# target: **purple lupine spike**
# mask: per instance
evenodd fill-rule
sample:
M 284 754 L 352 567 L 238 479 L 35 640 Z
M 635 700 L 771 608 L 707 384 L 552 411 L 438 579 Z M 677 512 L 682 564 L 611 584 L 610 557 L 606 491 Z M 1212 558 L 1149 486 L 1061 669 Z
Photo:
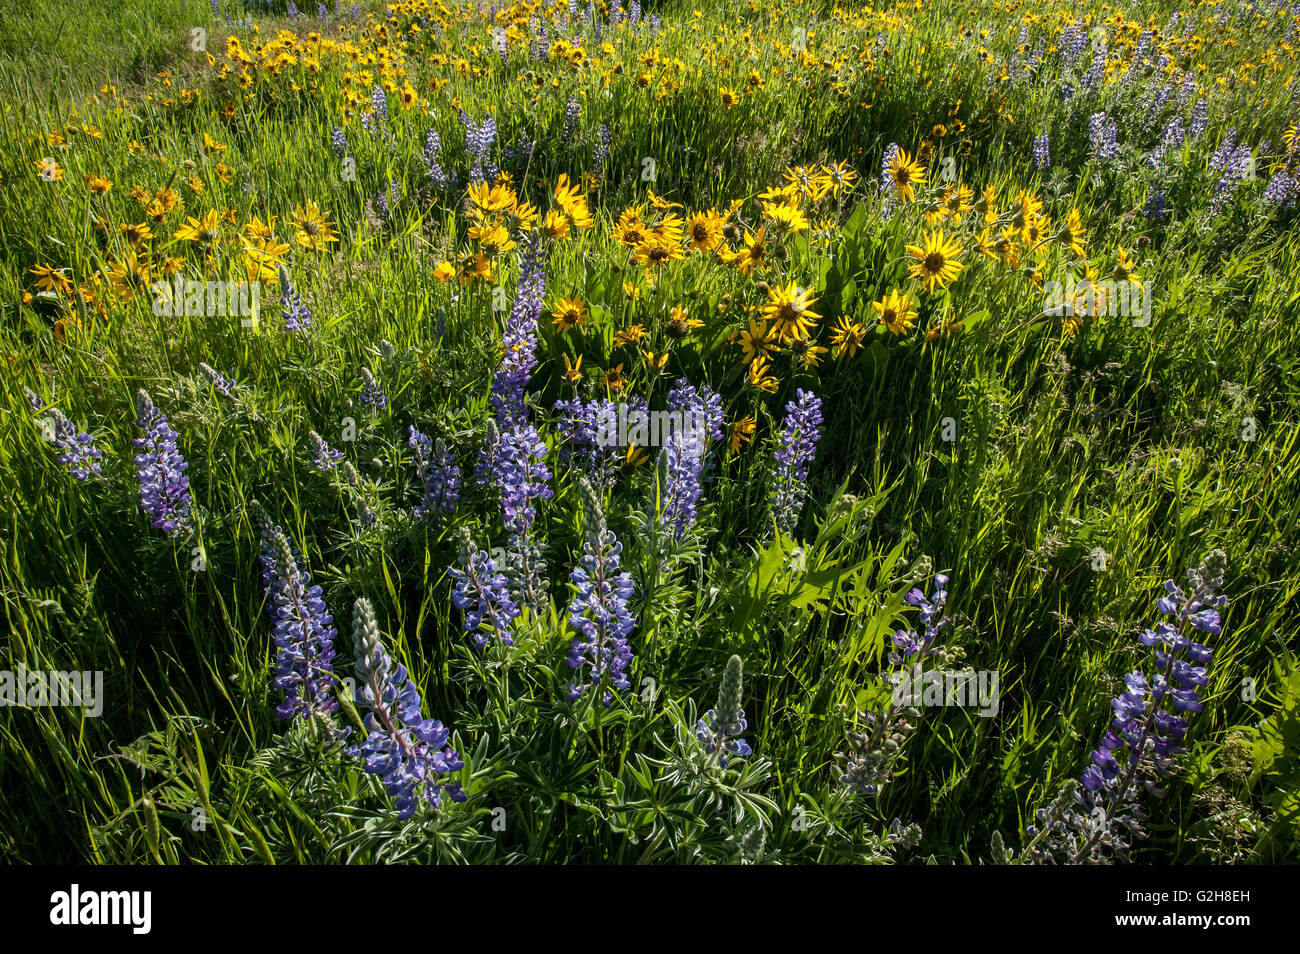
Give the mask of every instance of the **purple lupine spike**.
M 460 115 L 461 121 L 466 131 L 466 150 L 471 160 L 470 182 L 476 184 L 493 180 L 497 171 L 490 158 L 491 149 L 496 139 L 497 131 L 495 117 L 487 116 L 481 123 L 477 123 L 462 111 Z
M 1215 550 L 1196 568 L 1187 570 L 1189 587 L 1186 591 L 1168 580 L 1156 607 L 1175 621 L 1161 621 L 1137 637 L 1143 645 L 1154 650 L 1155 675 L 1150 677 L 1135 669 L 1125 677 L 1125 691 L 1110 701 L 1114 718 L 1076 786 L 1071 786 L 1076 807 L 1071 809 L 1063 797 L 1035 813 L 1036 824 L 1027 829 L 1032 838 L 1030 855 L 1037 861 L 1054 861 L 1058 855 L 1073 863 L 1106 861 L 1106 851 L 1125 858 L 1131 835 L 1142 836 L 1142 824 L 1148 815 L 1137 799 L 1143 790 L 1157 798 L 1166 794 L 1158 785 L 1173 774 L 1175 757 L 1185 752 L 1183 744 L 1189 725 L 1185 714 L 1202 711 L 1201 689 L 1208 685 L 1213 650 L 1191 638 L 1192 631 L 1218 636 L 1221 632 L 1220 610 L 1227 598 L 1219 593 L 1227 563 L 1224 551 Z
M 553 492 L 548 484 L 551 474 L 546 464 L 547 448 L 534 426 L 528 423 L 521 423 L 501 433 L 500 446 L 495 475 L 495 482 L 501 491 L 504 522 L 506 527 L 513 535 L 527 535 L 536 516 L 535 501 L 552 498 Z
M 448 177 L 438 161 L 441 148 L 440 138 L 436 130 L 431 128 L 426 132 L 424 154 L 429 177 L 435 187 L 441 190 L 448 186 Z
M 577 672 L 569 690 L 569 700 L 577 699 L 591 689 L 601 693 L 601 701 L 607 707 L 612 704 L 615 690 L 627 690 L 631 686 L 626 670 L 633 657 L 627 638 L 636 625 L 627 605 L 633 594 L 633 583 L 629 573 L 620 571 L 621 544 L 606 526 L 599 497 L 588 481 L 579 476 L 577 483 L 582 502 L 585 532 L 581 558 L 569 576 L 575 591 L 569 605 L 569 623 L 580 635 L 573 640 L 566 664 Z
M 459 555 L 459 569 L 453 567 L 448 571 L 453 580 L 451 599 L 453 606 L 464 611 L 463 629 L 469 633 L 476 649 L 483 649 L 494 635 L 506 646 L 514 646 L 511 632 L 514 621 L 520 614 L 520 609 L 511 596 L 506 575 L 499 570 L 495 561 L 485 552 L 476 548 L 466 529 L 462 528 Z
M 338 701 L 332 690 L 334 679 L 332 668 L 337 630 L 323 600 L 321 587 L 312 584 L 310 574 L 299 565 L 300 558 L 281 528 L 273 524 L 260 508 L 257 512 L 261 524 L 263 581 L 267 594 L 267 612 L 272 621 L 276 660 L 275 687 L 285 694 L 275 713 L 282 720 L 332 714 L 338 711 Z
M 792 532 L 797 521 L 807 492 L 807 469 L 815 456 L 822 422 L 822 401 L 811 392 L 800 389 L 796 391 L 796 399 L 787 403 L 784 425 L 774 457 L 776 468 L 770 497 L 772 517 L 777 528 L 786 533 Z
M 466 799 L 459 782 L 442 779 L 465 766 L 449 743 L 451 735 L 441 722 L 423 717 L 420 695 L 402 663 L 395 665 L 382 644 L 372 605 L 363 597 L 356 600 L 353 611 L 353 636 L 357 682 L 356 705 L 365 712 L 363 723 L 368 734 L 364 741 L 347 749 L 350 756 L 363 758 L 366 773 L 381 776 L 389 795 L 395 799 L 398 819 L 407 820 L 415 814 L 420 798 L 438 808 L 444 794 L 457 803 Z
M 281 295 L 282 314 L 285 324 L 285 331 L 296 331 L 308 329 L 312 326 L 312 317 L 310 309 L 303 304 L 301 296 L 292 283 L 289 272 L 286 266 L 280 264 L 278 272 Z
M 209 380 L 218 393 L 225 397 L 235 399 L 234 390 L 236 383 L 233 379 L 227 377 L 206 363 L 200 362 L 198 368 Z
M 154 404 L 146 392 L 140 389 L 137 393 L 138 418 L 136 424 L 145 432 L 145 436 L 133 439 L 133 445 L 140 451 L 135 458 L 138 475 L 141 506 L 155 528 L 162 529 L 171 537 L 188 529 L 192 519 L 189 481 L 185 474 L 188 464 L 177 448 L 177 434 L 170 427 L 165 416 Z
M 1080 88 L 1087 91 L 1100 83 L 1105 78 L 1107 50 L 1105 42 L 1099 43 L 1094 52 L 1092 63 L 1087 71 L 1080 79 Z
M 943 615 L 943 608 L 948 595 L 946 588 L 949 578 L 946 574 L 939 573 L 934 576 L 934 591 L 928 599 L 919 588 L 913 588 L 904 598 L 908 605 L 920 608 L 921 634 L 912 629 L 895 631 L 892 639 L 897 651 L 891 650 L 889 656 L 891 663 L 898 665 L 918 654 L 925 655 L 948 623 L 947 617 Z
M 361 120 L 363 128 L 372 133 L 386 126 L 389 118 L 389 111 L 386 92 L 381 85 L 377 84 L 373 86 L 370 99 L 371 107 L 368 111 L 362 114 Z
M 102 451 L 95 446 L 92 434 L 79 432 L 73 423 L 57 408 L 51 408 L 48 413 L 52 424 L 51 442 L 59 454 L 59 462 L 79 483 L 101 475 L 101 465 Z M 29 400 L 36 396 L 28 391 Z M 39 403 L 38 397 L 34 403 Z
M 1153 186 L 1149 193 L 1143 209 L 1144 217 L 1153 222 L 1162 222 L 1168 217 L 1166 196 L 1162 189 Z
M 561 463 L 579 463 L 593 482 L 601 484 L 610 456 L 610 450 L 617 445 L 617 409 L 613 401 L 608 399 L 594 399 L 585 401 L 576 395 L 568 400 L 557 400 L 553 406 L 558 415 L 553 428 L 560 438 L 557 448 L 557 455 Z
M 527 412 L 524 401 L 525 389 L 536 367 L 537 325 L 542 312 L 546 286 L 544 260 L 540 242 L 534 241 L 522 255 L 519 284 L 502 339 L 503 356 L 501 365 L 494 374 L 490 398 L 500 426 L 503 430 L 526 418 Z
M 1043 171 L 1050 168 L 1050 145 L 1048 133 L 1044 133 L 1035 139 L 1033 149 L 1033 163 L 1036 170 Z
M 680 425 L 669 434 L 660 456 L 664 477 L 663 505 L 660 514 L 661 525 L 672 525 L 676 536 L 680 538 L 698 517 L 697 507 L 702 491 L 700 482 L 710 439 L 717 440 L 722 436 L 721 398 L 705 385 L 699 392 L 684 379 L 679 379 L 667 399 L 668 409 L 680 416 Z
M 316 431 L 312 430 L 308 434 L 312 447 L 312 462 L 316 469 L 323 473 L 336 469 L 345 456 L 342 452 L 332 448 Z
M 579 126 L 581 119 L 581 108 L 577 98 L 570 98 L 566 106 L 564 123 L 561 141 L 571 149 L 577 148 L 579 141 Z
M 342 157 L 348 154 L 348 145 L 343 128 L 334 127 L 332 131 L 331 136 L 331 146 L 336 155 Z
M 745 739 L 738 737 L 749 728 L 742 705 L 743 664 L 739 655 L 732 655 L 728 661 L 720 687 L 717 705 L 696 723 L 696 735 L 707 753 L 718 761 L 720 768 L 727 768 L 730 757 L 741 757 L 751 755 L 752 751 Z
M 1109 118 L 1105 112 L 1098 112 L 1091 115 L 1089 121 L 1089 134 L 1095 157 L 1101 160 L 1113 159 L 1118 153 L 1118 147 L 1116 138 L 1117 126 L 1114 120 Z
M 1300 194 L 1300 179 L 1283 170 L 1276 173 L 1270 181 L 1263 194 L 1263 201 L 1278 208 L 1287 209 L 1293 207 Z
M 360 399 L 362 404 L 380 410 L 386 408 L 388 405 L 386 396 L 371 371 L 367 368 L 362 368 L 361 373 L 363 384 Z
M 418 519 L 432 513 L 453 514 L 460 498 L 461 480 L 460 470 L 441 437 L 434 441 L 411 425 L 409 429 L 408 444 L 415 454 L 417 467 L 423 490 L 422 502 L 414 508 L 413 514 Z

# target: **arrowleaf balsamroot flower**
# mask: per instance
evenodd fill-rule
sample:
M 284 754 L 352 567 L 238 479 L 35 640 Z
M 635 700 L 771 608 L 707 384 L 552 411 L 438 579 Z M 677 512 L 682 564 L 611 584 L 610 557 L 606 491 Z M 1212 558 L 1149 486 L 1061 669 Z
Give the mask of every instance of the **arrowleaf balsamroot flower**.
M 748 727 L 744 712 L 741 707 L 743 676 L 743 663 L 739 655 L 732 655 L 728 661 L 720 687 L 717 704 L 714 709 L 709 710 L 697 724 L 697 737 L 711 757 L 717 757 L 720 766 L 726 769 L 729 757 L 752 755 L 752 751 L 745 739 L 739 737 Z
M 577 699 L 592 687 L 601 692 L 604 706 L 612 705 L 614 689 L 627 690 L 631 686 L 625 670 L 633 657 L 627 638 L 636 625 L 627 605 L 634 591 L 630 574 L 619 570 L 622 545 L 606 526 L 600 499 L 590 483 L 581 476 L 577 481 L 583 509 L 585 535 L 580 560 L 569 575 L 575 590 L 569 606 L 569 623 L 580 634 L 574 640 L 566 663 L 578 673 L 569 690 L 569 699 Z
M 787 403 L 784 427 L 774 456 L 776 467 L 770 500 L 772 516 L 777 528 L 788 534 L 794 529 L 807 493 L 807 469 L 814 458 L 823 420 L 821 399 L 811 392 L 800 389 L 796 391 L 796 399 Z
M 451 735 L 441 722 L 423 717 L 420 696 L 403 665 L 393 663 L 382 643 L 371 604 L 364 598 L 357 598 L 353 612 L 353 638 L 357 678 L 356 705 L 365 712 L 363 723 L 368 734 L 365 740 L 347 750 L 349 755 L 363 757 L 365 772 L 381 776 L 391 797 L 395 798 L 398 819 L 410 819 L 415 813 L 419 798 L 440 807 L 443 792 L 455 802 L 466 798 L 459 783 L 440 780 L 442 776 L 457 772 L 465 765 L 448 743 Z
M 514 646 L 510 633 L 514 621 L 520 614 L 520 609 L 510 595 L 508 581 L 489 554 L 476 548 L 466 528 L 461 528 L 461 543 L 459 557 L 460 569 L 450 568 L 449 573 L 453 580 L 451 599 L 453 606 L 464 611 L 464 629 L 469 633 L 477 649 L 483 649 L 494 632 L 505 646 Z
M 135 458 L 139 482 L 139 492 L 142 508 L 150 518 L 154 527 L 165 530 L 170 537 L 190 527 L 192 502 L 188 479 L 185 474 L 188 465 L 176 446 L 177 433 L 170 428 L 165 416 L 154 404 L 146 392 L 140 389 L 137 393 L 138 418 L 136 422 L 146 436 L 133 439 L 133 445 L 140 451 Z
M 299 566 L 299 560 L 281 528 L 274 525 L 260 506 L 254 509 L 262 540 L 263 581 L 267 594 L 267 611 L 273 625 L 273 641 L 277 649 L 275 686 L 284 692 L 284 699 L 276 711 L 281 720 L 336 712 L 339 704 L 332 691 L 334 644 L 337 632 L 323 600 L 321 587 L 311 584 L 311 575 Z

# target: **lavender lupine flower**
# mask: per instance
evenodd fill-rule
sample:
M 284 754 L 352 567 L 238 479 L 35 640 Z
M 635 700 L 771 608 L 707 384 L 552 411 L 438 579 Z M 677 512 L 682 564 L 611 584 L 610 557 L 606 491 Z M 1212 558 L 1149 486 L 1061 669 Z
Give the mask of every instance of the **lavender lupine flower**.
M 1186 132 L 1181 117 L 1174 116 L 1166 125 L 1161 136 L 1161 144 L 1155 155 L 1157 161 L 1169 152 L 1181 148 L 1186 137 Z
M 908 605 L 920 608 L 921 634 L 912 629 L 896 631 L 892 638 L 897 650 L 891 651 L 889 657 L 892 664 L 899 665 L 915 657 L 926 655 L 948 622 L 947 617 L 943 616 L 943 608 L 948 595 L 946 588 L 949 578 L 946 574 L 939 573 L 934 576 L 934 590 L 928 599 L 919 588 L 913 588 L 904 598 Z
M 336 155 L 343 157 L 348 153 L 348 144 L 344 132 L 342 128 L 335 127 L 332 131 L 331 136 L 331 146 Z
M 234 398 L 233 392 L 236 382 L 232 379 L 225 376 L 206 363 L 201 362 L 198 366 L 199 371 L 205 375 L 219 393 L 228 398 Z
M 102 451 L 94 446 L 94 437 L 88 433 L 80 433 L 70 420 L 57 408 L 51 408 L 48 413 L 52 424 L 51 442 L 59 454 L 59 463 L 69 471 L 78 482 L 85 482 L 93 476 L 100 476 Z
M 1080 89 L 1088 90 L 1096 86 L 1104 79 L 1106 70 L 1107 47 L 1104 42 L 1099 44 L 1094 52 L 1092 63 L 1087 71 L 1080 79 Z
M 1189 128 L 1189 134 L 1191 138 L 1197 138 L 1204 132 L 1208 124 L 1208 103 L 1203 99 L 1197 101 L 1193 108 Z
M 716 757 L 721 768 L 727 768 L 729 757 L 752 755 L 752 751 L 745 739 L 739 737 L 748 727 L 744 711 L 741 707 L 743 675 L 743 664 L 739 655 L 732 655 L 728 661 L 720 687 L 716 706 L 705 714 L 704 718 L 698 721 L 696 729 L 697 738 L 711 757 Z
M 1270 181 L 1263 194 L 1263 201 L 1278 208 L 1287 209 L 1293 207 L 1300 192 L 1300 180 L 1285 171 L 1278 171 Z
M 1210 169 L 1221 176 L 1214 186 L 1214 196 L 1211 203 L 1211 211 L 1217 211 L 1230 201 L 1240 183 L 1250 175 L 1253 169 L 1253 158 L 1250 147 L 1244 143 L 1237 146 L 1234 130 L 1229 132 L 1211 158 Z
M 421 518 L 435 512 L 450 514 L 454 512 L 460 498 L 461 478 L 460 470 L 441 437 L 434 441 L 411 425 L 409 429 L 408 445 L 415 452 L 416 463 L 423 489 L 423 500 L 414 508 L 414 517 Z
M 329 10 L 325 3 L 317 2 L 317 14 L 318 20 L 324 21 L 329 18 Z
M 532 424 L 521 423 L 501 433 L 499 452 L 496 463 L 495 482 L 501 491 L 504 522 L 507 529 L 513 534 L 522 536 L 528 534 L 536 515 L 534 501 L 553 497 L 553 492 L 548 485 L 551 474 L 545 463 L 547 448 Z
M 1118 153 L 1118 147 L 1116 139 L 1117 127 L 1115 121 L 1102 112 L 1091 114 L 1089 121 L 1089 134 L 1095 157 L 1100 160 L 1106 160 L 1113 159 Z
M 448 184 L 448 178 L 438 161 L 441 148 L 440 138 L 436 130 L 431 128 L 426 133 L 424 151 L 425 160 L 428 167 L 428 174 L 435 187 L 439 189 L 445 189 Z
M 723 417 L 721 396 L 715 392 L 707 385 L 701 385 L 699 389 L 693 388 L 685 378 L 679 378 L 667 397 L 668 410 L 680 413 L 685 429 L 699 429 L 703 440 L 721 441 L 723 435 Z
M 680 415 L 681 426 L 670 432 L 660 456 L 664 488 L 660 523 L 672 526 L 679 539 L 694 522 L 697 516 L 697 506 L 702 490 L 700 482 L 709 439 L 718 440 L 722 435 L 721 398 L 705 385 L 699 392 L 684 379 L 679 379 L 667 398 L 668 410 Z
M 578 145 L 578 131 L 581 118 L 581 109 L 577 98 L 570 98 L 566 106 L 564 123 L 562 135 L 562 141 L 571 149 L 576 149 Z
M 584 536 L 582 555 L 569 576 L 575 590 L 569 606 L 569 623 L 580 635 L 574 639 L 566 663 L 577 672 L 568 692 L 570 700 L 577 699 L 593 688 L 601 694 L 602 703 L 607 707 L 612 704 L 615 690 L 629 690 L 630 682 L 625 671 L 633 656 L 627 638 L 636 625 L 627 605 L 634 592 L 630 574 L 619 570 L 622 545 L 606 526 L 600 499 L 588 480 L 578 477 L 578 487 L 583 506 Z
M 145 433 L 145 437 L 133 438 L 133 445 L 141 451 L 135 458 L 139 482 L 139 492 L 142 508 L 154 526 L 173 536 L 189 527 L 192 518 L 191 509 L 192 503 L 188 479 L 184 472 L 189 467 L 176 446 L 177 433 L 170 428 L 165 416 L 154 404 L 146 392 L 140 389 L 137 393 L 138 418 L 136 423 Z
M 896 142 L 891 142 L 888 146 L 882 158 L 881 167 L 881 182 L 880 191 L 885 192 L 890 188 L 889 177 L 889 169 L 891 164 L 901 151 L 901 147 Z
M 890 650 L 888 658 L 894 669 L 882 675 L 882 681 L 891 688 L 890 704 L 880 711 L 865 710 L 858 713 L 858 721 L 864 725 L 864 731 L 849 731 L 847 752 L 835 754 L 843 769 L 840 782 L 857 795 L 874 796 L 891 780 L 894 765 L 902 746 L 913 731 L 921 702 L 918 692 L 926 660 L 938 650 L 938 637 L 949 621 L 941 614 L 947 597 L 948 577 L 940 572 L 934 576 L 932 597 L 926 598 L 919 588 L 914 588 L 904 599 L 921 609 L 922 635 L 910 630 L 899 630 L 894 636 L 895 648 Z M 922 577 L 929 574 L 929 559 L 922 558 Z
M 263 581 L 267 595 L 267 612 L 272 622 L 276 659 L 275 687 L 285 694 L 276 711 L 277 717 L 283 720 L 337 712 L 339 704 L 332 690 L 334 680 L 332 666 L 335 653 L 333 645 L 337 632 L 323 599 L 321 587 L 312 584 L 310 574 L 299 566 L 299 559 L 281 528 L 273 525 L 263 511 L 256 512 L 261 525 Z
M 676 538 L 681 538 L 694 523 L 698 515 L 697 505 L 702 492 L 700 478 L 703 468 L 704 445 L 700 433 L 691 427 L 670 432 L 660 455 L 663 490 L 660 523 L 665 526 L 672 525 Z
M 1040 171 L 1045 170 L 1050 168 L 1050 146 L 1048 133 L 1044 133 L 1035 139 L 1033 149 L 1033 159 L 1034 167 Z
M 362 115 L 361 120 L 364 129 L 372 133 L 385 126 L 389 118 L 389 112 L 386 93 L 381 85 L 375 84 L 372 89 L 370 100 L 371 108 Z
M 538 363 L 535 354 L 537 343 L 537 324 L 542 312 L 545 293 L 545 271 L 540 242 L 535 242 L 523 253 L 518 289 L 503 335 L 502 345 L 504 357 L 493 378 L 490 399 L 501 428 L 505 429 L 525 419 L 527 415 L 524 399 L 525 388 Z
M 382 644 L 373 609 L 366 598 L 357 598 L 353 611 L 353 637 L 358 685 L 355 704 L 366 713 L 362 721 L 368 733 L 366 740 L 348 750 L 349 755 L 363 757 L 367 773 L 381 776 L 391 797 L 396 800 L 397 817 L 404 820 L 414 816 L 419 798 L 440 807 L 443 793 L 456 802 L 466 798 L 458 782 L 439 780 L 464 767 L 457 754 L 449 745 L 450 734 L 440 721 L 423 718 L 420 696 L 403 665 L 394 664 Z
M 296 19 L 299 15 L 299 9 L 293 1 L 294 0 L 288 0 L 286 11 L 287 18 L 291 20 Z
M 603 471 L 609 457 L 609 449 L 617 445 L 617 408 L 611 399 L 593 399 L 586 401 L 576 395 L 568 400 L 557 400 L 553 406 L 557 414 L 554 429 L 561 439 L 557 446 L 557 455 L 561 463 L 567 464 L 576 462 L 584 468 L 588 477 L 598 484 L 604 479 Z
M 344 454 L 340 451 L 332 448 L 316 431 L 310 430 L 309 437 L 312 447 L 312 461 L 317 470 L 324 473 L 337 468 L 339 463 L 344 458 Z
M 361 373 L 363 381 L 363 387 L 360 397 L 361 403 L 379 410 L 387 407 L 387 398 L 371 371 L 367 368 L 362 368 Z
M 292 283 L 289 272 L 286 266 L 280 265 L 278 271 L 281 294 L 282 315 L 285 322 L 285 330 L 290 331 L 306 330 L 312 326 L 310 309 L 303 304 L 301 296 Z
M 1175 757 L 1185 751 L 1182 745 L 1189 725 L 1185 714 L 1200 712 L 1204 707 L 1198 691 L 1207 685 L 1212 650 L 1191 638 L 1192 631 L 1214 635 L 1221 634 L 1220 610 L 1227 598 L 1215 592 L 1222 586 L 1227 555 L 1216 549 L 1196 568 L 1187 570 L 1189 590 L 1185 591 L 1169 579 L 1156 605 L 1160 612 L 1174 618 L 1174 622 L 1162 621 L 1138 636 L 1143 645 L 1154 650 L 1155 675 L 1149 678 L 1138 669 L 1125 676 L 1126 691 L 1111 701 L 1114 719 L 1077 785 L 1070 786 L 1076 806 L 1072 811 L 1064 797 L 1036 813 L 1036 825 L 1027 829 L 1033 840 L 1026 852 L 1036 861 L 1051 862 L 1060 856 L 1072 863 L 1105 862 L 1107 849 L 1117 858 L 1126 859 L 1129 834 L 1141 834 L 1147 813 L 1137 800 L 1142 790 L 1157 798 L 1165 796 L 1159 784 L 1173 773 Z
M 1161 188 L 1153 186 L 1148 195 L 1143 211 L 1143 216 L 1153 222 L 1162 222 L 1168 217 L 1166 196 Z
M 448 571 L 453 580 L 451 599 L 453 606 L 464 611 L 463 629 L 469 633 L 476 649 L 483 649 L 494 635 L 506 646 L 514 646 L 511 632 L 514 621 L 520 614 L 520 609 L 511 596 L 506 575 L 499 571 L 495 561 L 485 552 L 476 547 L 465 528 L 461 528 L 461 542 L 459 554 L 459 569 L 453 567 Z
M 1058 44 L 1062 64 L 1066 66 L 1073 66 L 1081 56 L 1087 44 L 1088 35 L 1081 26 L 1073 22 L 1062 31 Z
M 466 132 L 466 150 L 471 159 L 470 182 L 476 184 L 494 179 L 497 170 L 490 160 L 490 150 L 496 139 L 497 130 L 495 120 L 492 116 L 488 116 L 481 123 L 477 123 L 462 111 L 460 118 Z
M 812 393 L 799 388 L 796 392 L 796 399 L 787 403 L 784 425 L 774 457 L 776 467 L 770 499 L 772 516 L 777 528 L 786 534 L 793 531 L 807 493 L 807 470 L 815 455 L 822 422 L 822 401 Z

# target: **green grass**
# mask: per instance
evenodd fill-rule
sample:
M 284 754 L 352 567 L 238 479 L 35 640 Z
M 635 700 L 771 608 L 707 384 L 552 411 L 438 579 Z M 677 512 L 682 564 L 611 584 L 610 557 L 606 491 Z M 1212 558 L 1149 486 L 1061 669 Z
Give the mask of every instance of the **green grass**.
M 103 670 L 106 711 L 0 708 L 0 857 L 15 863 L 290 862 L 406 860 L 609 863 L 736 860 L 740 838 L 764 830 L 763 859 L 798 863 L 992 859 L 996 832 L 1015 850 L 1033 813 L 1088 764 L 1128 671 L 1153 665 L 1135 636 L 1154 623 L 1162 583 L 1221 547 L 1230 601 L 1186 759 L 1135 857 L 1154 863 L 1295 859 L 1297 570 L 1300 247 L 1292 216 L 1261 201 L 1269 163 L 1226 210 L 1211 215 L 1209 157 L 1226 129 L 1282 158 L 1294 66 L 1211 92 L 1209 130 L 1167 160 L 1168 224 L 1137 215 L 1156 179 L 1135 150 L 1109 166 L 1088 158 L 1088 113 L 1104 108 L 1122 120 L 1121 141 L 1147 151 L 1160 131 L 1139 128 L 1154 83 L 1121 84 L 1063 103 L 1054 83 L 989 84 L 968 24 L 991 23 L 995 64 L 1015 56 L 1019 17 L 964 4 L 848 17 L 810 39 L 810 52 L 837 64 L 793 64 L 784 46 L 816 4 L 770 12 L 665 4 L 663 36 L 616 34 L 618 74 L 530 61 L 512 40 L 512 70 L 494 67 L 481 20 L 408 39 L 407 74 L 427 103 L 393 111 L 391 147 L 342 113 L 344 62 L 256 77 L 247 99 L 184 41 L 200 23 L 220 59 L 226 34 L 203 4 L 21 5 L 0 26 L 0 348 L 10 373 L 0 383 L 0 578 L 4 625 L 0 669 Z M 561 335 L 543 318 L 532 390 L 538 409 L 572 393 L 562 355 L 598 370 L 624 363 L 630 388 L 658 408 L 678 375 L 722 393 L 726 422 L 755 414 L 755 444 L 733 456 L 720 446 L 696 531 L 677 544 L 656 531 L 655 468 L 618 479 L 604 504 L 636 584 L 633 687 L 613 708 L 565 700 L 568 580 L 583 533 L 574 475 L 552 458 L 554 498 L 539 507 L 552 605 L 522 626 L 514 649 L 475 654 L 447 595 L 461 527 L 483 548 L 507 544 L 496 494 L 470 487 L 505 315 L 492 310 L 492 287 L 439 283 L 433 267 L 468 244 L 463 209 L 429 191 L 422 152 L 426 127 L 441 132 L 444 168 L 466 173 L 454 103 L 497 120 L 502 145 L 529 129 L 539 146 L 515 185 L 545 212 L 555 177 L 591 171 L 593 131 L 603 122 L 613 134 L 588 233 L 551 251 L 546 301 L 576 295 L 593 310 L 586 333 Z M 1128 249 L 1156 300 L 1150 327 L 1102 317 L 1065 336 L 1028 275 L 967 255 L 967 269 L 948 294 L 920 295 L 918 330 L 903 338 L 872 331 L 861 355 L 807 370 L 780 356 L 775 394 L 753 391 L 730 335 L 766 297 L 751 277 L 696 256 L 671 266 L 639 305 L 621 291 L 641 271 L 608 236 L 621 211 L 655 192 L 694 211 L 762 193 L 791 165 L 848 160 L 862 177 L 854 193 L 817 211 L 835 223 L 833 251 L 789 240 L 764 280 L 816 289 L 823 346 L 839 316 L 875 325 L 871 303 L 907 281 L 903 258 L 924 227 L 915 207 L 884 216 L 874 178 L 889 142 L 913 151 L 927 138 L 963 184 L 996 187 L 1001 208 L 1022 188 L 1038 189 L 1055 223 L 1078 207 L 1100 268 Z M 337 671 L 351 674 L 353 599 L 371 599 L 388 649 L 408 666 L 429 714 L 453 730 L 469 800 L 400 823 L 377 782 L 306 726 L 282 727 L 251 505 L 261 501 L 301 550 L 339 628 Z M 96 229 L 144 220 L 129 191 L 173 184 L 187 206 L 154 227 L 156 249 L 185 257 L 191 278 L 240 275 L 235 227 L 209 262 L 171 238 L 186 216 L 231 207 L 236 223 L 277 216 L 276 235 L 293 245 L 292 210 L 313 200 L 336 221 L 341 241 L 319 256 L 294 244 L 288 260 L 315 322 L 304 337 L 278 331 L 278 296 L 264 296 L 261 329 L 227 318 L 154 316 L 145 296 L 109 310 L 33 297 L 35 265 L 63 266 L 80 286 L 124 256 L 124 245 Z M 891 632 L 916 622 L 902 595 L 940 569 L 951 575 L 946 666 L 998 671 L 1002 693 L 996 718 L 954 708 L 924 711 L 878 800 L 846 797 L 836 762 L 859 709 L 880 705 Z M 136 388 L 148 390 L 178 433 L 200 517 L 195 539 L 171 542 L 141 514 L 132 463 Z M 796 387 L 822 396 L 826 422 L 796 538 L 768 542 L 769 453 Z M 724 772 L 701 764 L 692 734 L 733 653 L 743 658 L 750 757 Z M 448 440 L 466 473 L 466 493 L 454 519 L 410 520 L 419 489 L 406 445 L 408 424 Z M 24 386 L 92 432 L 105 452 L 103 481 L 74 482 L 41 437 Z M 309 430 L 341 449 L 362 475 L 378 529 L 359 528 L 348 491 L 310 466 Z M 1212 42 L 1184 65 L 1206 64 L 1203 86 L 1276 44 L 1281 25 L 1234 25 L 1235 48 Z M 664 99 L 636 86 L 637 57 L 655 48 L 684 62 Z M 613 334 L 639 320 L 668 367 L 657 376 Z M 375 413 L 357 403 L 363 366 L 380 379 L 390 407 Z M 664 326 L 675 303 L 707 321 L 679 343 Z M 891 847 L 883 835 L 891 818 L 921 825 L 919 846 Z M 402 186 L 391 220 L 381 225 L 370 198 L 392 178 Z M 202 361 L 240 381 L 237 401 L 221 397 L 197 368 Z M 328 139 L 344 126 L 359 179 L 346 181 Z M 583 103 L 581 150 L 562 135 L 570 96 Z M 1054 172 L 1032 170 L 1031 142 L 1050 130 Z M 42 183 L 32 164 L 50 155 L 66 169 L 60 184 Z M 71 133 L 66 151 L 43 137 L 86 121 L 103 134 Z M 507 254 L 498 280 L 512 301 L 517 269 Z M 91 173 L 115 182 L 102 199 L 81 186 Z M 436 55 L 468 58 L 484 75 L 463 75 Z M 749 61 L 736 34 L 747 26 L 762 38 Z M 961 119 L 968 133 L 932 138 L 932 126 Z M 943 320 L 961 320 L 961 334 L 926 340 Z M 734 109 L 717 101 L 719 85 L 744 90 Z M 1061 274 L 1068 256 L 1053 246 L 1045 275 Z M 264 39 L 289 22 L 256 15 Z M 1145 5 L 1161 27 L 1172 5 Z M 229 149 L 204 153 L 205 133 Z

